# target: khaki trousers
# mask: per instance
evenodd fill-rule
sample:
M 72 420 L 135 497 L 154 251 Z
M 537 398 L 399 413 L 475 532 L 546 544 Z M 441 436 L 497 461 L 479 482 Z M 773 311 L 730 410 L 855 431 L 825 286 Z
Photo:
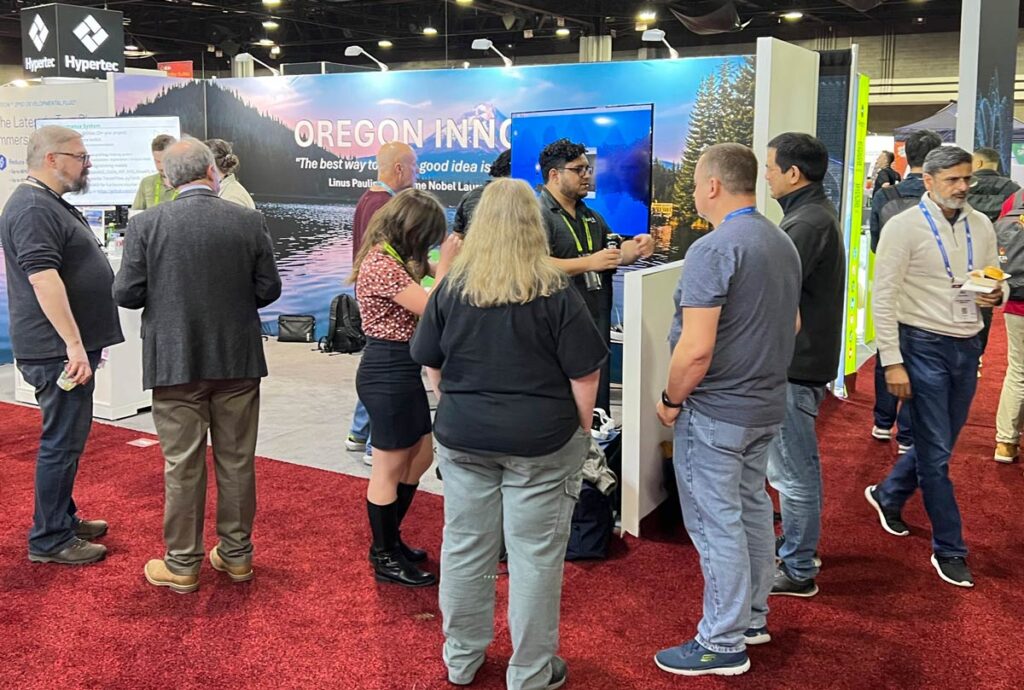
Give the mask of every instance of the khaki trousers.
M 1007 334 L 1007 366 L 999 402 L 996 423 L 996 441 L 1002 443 L 1019 444 L 1021 428 L 1024 413 L 1024 317 L 1005 313 L 1004 317 Z
M 250 564 L 252 552 L 251 534 L 256 505 L 254 459 L 258 428 L 260 379 L 234 380 L 205 380 L 176 386 L 154 387 L 152 413 L 165 459 L 165 492 L 164 537 L 167 549 L 164 560 L 169 570 L 178 575 L 197 575 L 204 555 L 203 532 L 207 480 L 206 449 L 208 432 L 213 449 L 214 467 L 217 486 L 217 532 L 219 539 L 218 553 L 227 564 Z

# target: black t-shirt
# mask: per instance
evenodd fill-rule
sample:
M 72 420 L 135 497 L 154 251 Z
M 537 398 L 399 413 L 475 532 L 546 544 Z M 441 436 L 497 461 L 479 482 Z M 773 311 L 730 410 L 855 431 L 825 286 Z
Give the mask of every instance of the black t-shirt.
M 581 378 L 602 367 L 609 351 L 576 291 L 568 287 L 551 296 L 525 304 L 485 308 L 472 307 L 443 283 L 433 292 L 411 343 L 411 357 L 420 364 L 441 370 L 441 397 L 434 423 L 434 435 L 445 447 L 479 454 L 535 457 L 552 453 L 566 444 L 580 425 L 569 379 Z
M 19 186 L 10 197 L 0 217 L 0 242 L 4 250 L 10 317 L 10 331 L 14 355 L 18 360 L 41 360 L 67 357 L 65 344 L 42 310 L 29 279 L 31 275 L 50 269 L 56 270 L 64 284 L 71 309 L 86 351 L 95 351 L 124 341 L 115 302 L 112 296 L 113 271 L 96 237 L 77 211 L 51 191 L 27 183 Z
M 571 217 L 545 188 L 540 195 L 541 210 L 548 234 L 551 257 L 563 259 L 574 259 L 606 248 L 607 236 L 611 231 L 603 217 L 581 201 L 577 203 L 575 218 Z M 574 286 L 582 297 L 596 323 L 609 323 L 612 301 L 612 281 L 615 270 L 599 272 L 602 286 L 600 290 L 592 291 L 587 289 L 584 274 L 571 277 Z

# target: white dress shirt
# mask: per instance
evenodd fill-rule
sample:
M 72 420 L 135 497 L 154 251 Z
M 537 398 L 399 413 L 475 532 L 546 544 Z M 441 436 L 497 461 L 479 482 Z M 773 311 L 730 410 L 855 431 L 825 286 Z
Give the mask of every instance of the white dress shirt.
M 926 217 L 918 205 L 895 216 L 886 223 L 877 248 L 873 300 L 876 342 L 883 366 L 903 363 L 899 335 L 899 323 L 947 336 L 965 338 L 975 336 L 984 326 L 979 313 L 975 322 L 954 322 L 954 299 L 958 292 L 952 285 L 966 283 L 968 270 L 967 229 L 969 225 L 973 255 L 973 269 L 980 270 L 988 266 L 999 266 L 996 236 L 991 222 L 985 215 L 965 204 L 952 226 L 927 192 L 922 198 L 931 215 L 947 253 L 954 280 L 950 279 L 938 244 Z

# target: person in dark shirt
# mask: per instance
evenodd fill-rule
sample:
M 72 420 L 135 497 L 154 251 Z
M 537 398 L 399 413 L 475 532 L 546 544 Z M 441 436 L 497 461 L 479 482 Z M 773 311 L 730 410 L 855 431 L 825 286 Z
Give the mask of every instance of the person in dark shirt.
M 873 198 L 870 217 L 871 251 L 876 252 L 885 220 L 916 204 L 925 192 L 922 168 L 925 158 L 929 152 L 942 145 L 942 139 L 936 132 L 929 130 L 919 130 L 910 135 L 905 144 L 909 170 L 904 180 Z M 913 445 L 909 406 L 889 393 L 880 359 L 876 355 L 875 380 L 875 399 L 871 436 L 879 441 L 888 443 L 893 437 L 892 428 L 896 426 L 897 452 L 902 454 L 908 451 Z
M 620 265 L 628 265 L 653 253 L 654 245 L 652 237 L 646 233 L 637 234 L 617 247 L 609 247 L 607 238 L 611 230 L 603 218 L 582 201 L 591 190 L 594 171 L 586 154 L 585 146 L 563 138 L 546 146 L 540 154 L 539 163 L 545 184 L 540 196 L 541 209 L 548 235 L 551 255 L 556 265 L 571 276 L 573 285 L 580 294 L 606 343 L 610 341 L 613 275 Z M 610 409 L 610 362 L 606 361 L 601 377 L 596 406 L 606 411 Z
M 767 472 L 768 482 L 780 493 L 783 535 L 777 552 L 781 562 L 775 574 L 771 594 L 810 597 L 819 591 L 814 579 L 818 571 L 815 556 L 821 529 L 822 485 L 819 450 L 815 427 L 818 410 L 827 393 L 826 385 L 837 375 L 841 352 L 846 253 L 836 212 L 821 183 L 828 169 L 828 150 L 822 142 L 807 133 L 784 133 L 769 141 L 765 168 L 769 191 L 785 212 L 780 227 L 795 244 L 801 260 L 800 330 L 788 372 L 785 419 L 769 450 Z
M 377 151 L 378 178 L 359 199 L 354 213 L 352 235 L 352 252 L 354 264 L 371 220 L 378 211 L 399 192 L 414 186 L 418 170 L 416 153 L 408 144 L 401 142 L 388 142 Z M 352 421 L 345 443 L 346 449 L 351 452 L 364 451 L 363 459 L 366 464 L 372 464 L 371 428 L 369 415 L 363 403 L 357 398 Z
M 994 222 L 999 218 L 1002 207 L 1006 200 L 1022 187 L 1011 179 L 1000 174 L 1000 161 L 999 152 L 992 148 L 982 147 L 975 150 L 972 155 L 973 174 L 967 200 L 971 207 L 981 212 Z
M 889 151 L 882 151 L 877 158 L 875 165 L 876 174 L 872 186 L 872 198 L 884 187 L 894 185 L 900 182 L 903 177 L 891 167 L 895 159 L 894 153 Z
M 533 193 L 522 180 L 495 179 L 483 192 L 462 251 L 445 280 L 433 292 L 411 345 L 412 358 L 426 367 L 439 401 L 434 427 L 439 465 L 445 481 L 445 524 L 442 548 L 440 603 L 446 640 L 443 654 L 451 683 L 468 686 L 484 661 L 486 649 L 493 636 L 494 573 L 497 566 L 503 525 L 510 575 L 508 621 L 514 649 L 505 678 L 509 689 L 559 687 L 566 677 L 566 663 L 556 655 L 563 566 L 573 510 L 581 488 L 583 464 L 591 443 L 589 431 L 601 367 L 608 357 L 607 334 L 599 334 L 582 299 L 548 257 L 547 238 Z
M 95 371 L 104 348 L 124 341 L 112 292 L 114 274 L 99 243 L 82 214 L 61 196 L 87 190 L 91 161 L 80 134 L 66 127 L 48 126 L 36 130 L 29 139 L 27 151 L 28 179 L 12 193 L 0 216 L 0 243 L 4 247 L 12 344 L 19 371 L 34 390 L 44 420 L 36 464 L 34 517 L 28 545 L 28 560 L 45 563 L 84 564 L 104 559 L 107 547 L 91 542 L 107 533 L 106 521 L 80 519 L 72 494 L 80 457 L 91 428 Z
M 511 151 L 507 150 L 499 154 L 492 163 L 489 172 L 491 179 L 480 186 L 466 193 L 461 200 L 456 210 L 452 228 L 453 232 L 464 235 L 468 228 L 475 209 L 486 186 L 495 179 L 511 176 Z

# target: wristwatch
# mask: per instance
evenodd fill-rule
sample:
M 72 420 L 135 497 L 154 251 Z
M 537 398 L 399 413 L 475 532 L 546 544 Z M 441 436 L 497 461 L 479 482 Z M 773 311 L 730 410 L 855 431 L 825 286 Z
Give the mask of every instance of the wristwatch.
M 667 391 L 663 390 L 661 394 L 661 401 L 664 406 L 670 408 L 674 409 L 678 409 L 682 408 L 683 404 L 682 402 L 678 403 L 673 402 L 668 396 Z

